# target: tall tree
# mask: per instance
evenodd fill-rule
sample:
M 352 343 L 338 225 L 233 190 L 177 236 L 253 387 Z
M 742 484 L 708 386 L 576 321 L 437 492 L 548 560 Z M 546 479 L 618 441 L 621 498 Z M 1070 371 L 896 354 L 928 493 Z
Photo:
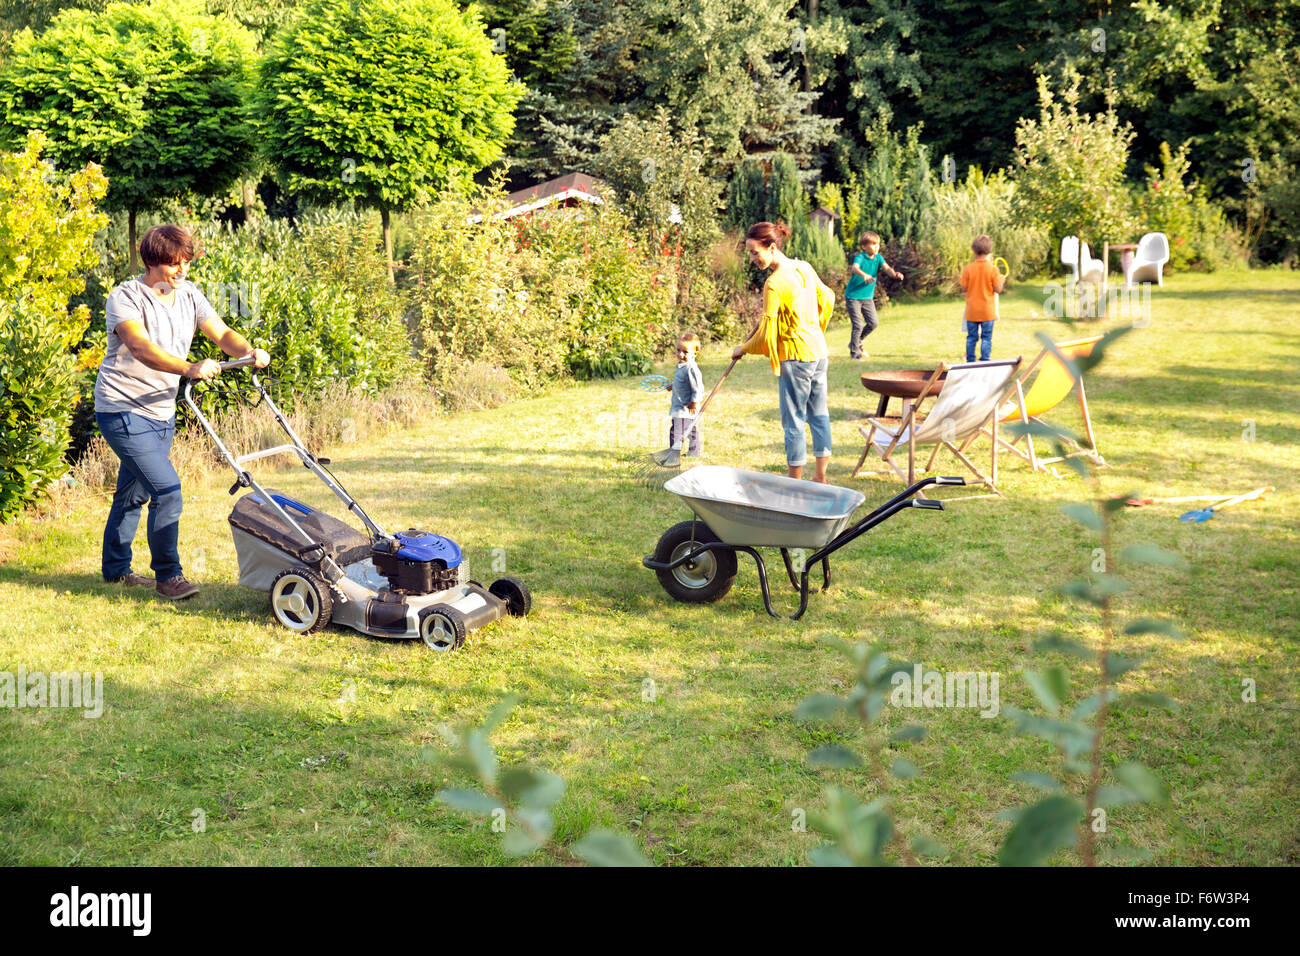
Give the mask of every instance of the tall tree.
M 207 196 L 226 190 L 254 160 L 253 133 L 243 117 L 253 46 L 251 36 L 235 24 L 198 12 L 194 4 L 112 5 L 101 12 L 66 9 L 40 37 L 27 30 L 17 35 L 0 81 L 0 142 L 12 146 L 33 129 L 49 134 L 48 157 L 61 167 L 79 167 L 93 161 L 101 165 L 110 182 L 105 208 L 127 211 L 133 268 L 136 214 L 191 191 Z
M 445 187 L 464 182 L 500 156 L 514 124 L 513 110 L 523 91 L 510 81 L 505 60 L 495 52 L 476 10 L 462 12 L 449 0 L 315 0 L 300 17 L 276 37 L 262 65 L 256 104 L 261 115 L 264 144 L 291 191 L 323 202 L 351 202 L 380 210 L 390 278 L 392 274 L 391 212 L 409 207 Z

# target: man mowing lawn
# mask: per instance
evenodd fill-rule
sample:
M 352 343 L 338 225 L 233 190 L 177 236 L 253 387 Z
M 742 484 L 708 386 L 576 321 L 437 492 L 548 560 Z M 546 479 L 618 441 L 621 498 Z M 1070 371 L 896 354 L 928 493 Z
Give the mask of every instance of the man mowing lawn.
M 192 363 L 187 359 L 196 328 L 201 330 L 230 357 L 254 355 L 256 368 L 268 365 L 269 356 L 219 319 L 212 305 L 184 275 L 195 254 L 194 240 L 184 228 L 171 224 L 151 227 L 140 240 L 139 252 L 147 271 L 112 290 L 106 302 L 107 349 L 94 388 L 96 420 L 101 434 L 122 462 L 103 537 L 102 570 L 105 580 L 132 586 L 155 586 L 158 593 L 175 601 L 196 595 L 199 588 L 185 579 L 177 548 L 183 497 L 178 474 L 169 459 L 174 433 L 176 391 L 181 377 L 207 381 L 220 373 L 219 364 L 211 358 Z M 147 537 L 155 581 L 132 571 L 132 545 L 143 504 L 148 501 Z

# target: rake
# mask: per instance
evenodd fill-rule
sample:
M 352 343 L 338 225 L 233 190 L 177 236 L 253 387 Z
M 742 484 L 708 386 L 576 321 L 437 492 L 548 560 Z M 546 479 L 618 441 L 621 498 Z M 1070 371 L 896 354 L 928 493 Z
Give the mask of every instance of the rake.
M 700 407 L 697 413 L 682 430 L 682 437 L 670 447 L 637 460 L 633 465 L 632 470 L 634 478 L 652 488 L 659 486 L 674 473 L 680 469 L 683 443 L 691 431 L 697 424 L 713 398 L 720 389 L 740 359 L 733 359 L 730 364 Z

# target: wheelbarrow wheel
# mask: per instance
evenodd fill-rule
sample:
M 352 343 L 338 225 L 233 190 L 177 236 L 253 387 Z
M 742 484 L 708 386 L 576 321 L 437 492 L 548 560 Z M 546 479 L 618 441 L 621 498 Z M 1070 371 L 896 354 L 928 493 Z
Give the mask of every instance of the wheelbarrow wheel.
M 315 633 L 327 625 L 332 615 L 333 599 L 328 585 L 317 572 L 302 566 L 296 566 L 280 572 L 273 580 L 270 592 L 270 602 L 273 615 L 279 623 L 295 633 L 304 634 Z
M 709 550 L 691 561 L 670 569 L 656 569 L 656 575 L 662 587 L 676 600 L 692 603 L 707 603 L 720 599 L 732 588 L 737 572 L 737 560 L 734 551 L 721 549 Z M 690 553 L 702 544 L 720 543 L 720 539 L 701 521 L 683 521 L 671 527 L 660 538 L 656 548 L 655 560 L 669 564 Z

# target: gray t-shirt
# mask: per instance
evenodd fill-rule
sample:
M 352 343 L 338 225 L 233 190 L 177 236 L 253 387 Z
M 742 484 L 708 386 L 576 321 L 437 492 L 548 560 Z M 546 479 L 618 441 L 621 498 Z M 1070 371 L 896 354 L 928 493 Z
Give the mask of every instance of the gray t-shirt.
M 162 422 L 171 419 L 175 411 L 175 397 L 181 376 L 152 369 L 137 360 L 114 330 L 119 321 L 142 321 L 147 335 L 156 346 L 179 359 L 186 360 L 199 322 L 216 316 L 216 312 L 196 286 L 184 279 L 177 289 L 169 306 L 139 279 L 131 279 L 116 287 L 108 296 L 106 307 L 107 350 L 99 369 L 94 391 L 96 413 L 133 412 Z

